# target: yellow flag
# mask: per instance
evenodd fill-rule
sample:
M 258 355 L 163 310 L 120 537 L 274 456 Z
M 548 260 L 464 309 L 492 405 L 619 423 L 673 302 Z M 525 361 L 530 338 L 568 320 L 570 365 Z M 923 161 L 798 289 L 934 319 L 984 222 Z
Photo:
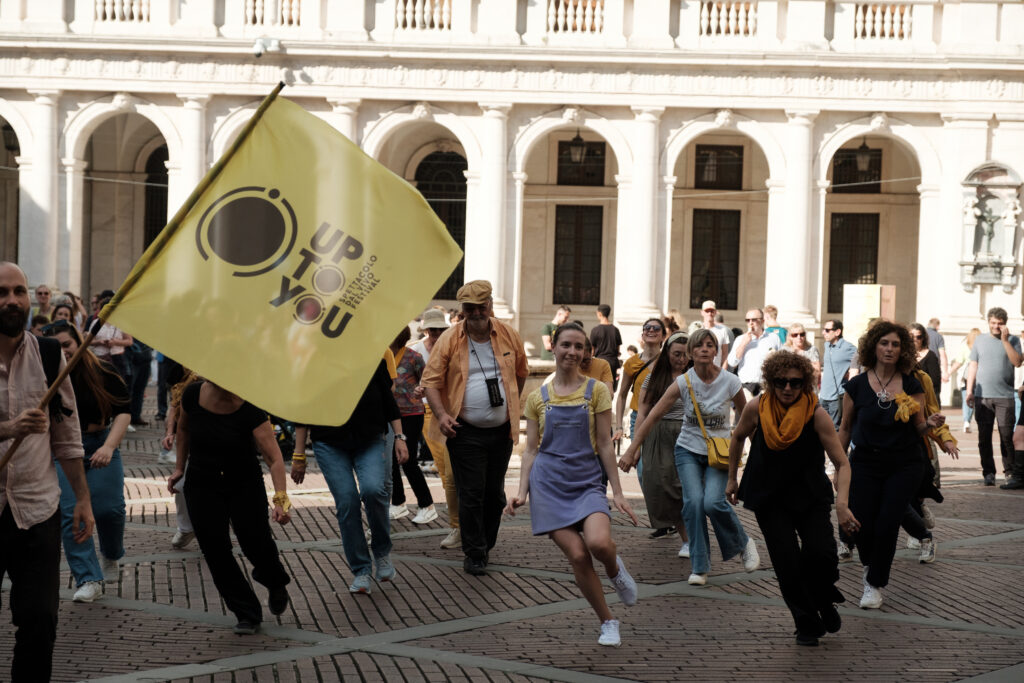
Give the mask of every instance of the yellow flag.
M 417 190 L 369 157 L 327 123 L 273 93 L 261 107 L 240 140 L 210 172 L 187 203 L 140 260 L 101 317 L 163 353 L 274 415 L 300 423 L 338 425 L 347 421 L 387 347 L 404 324 L 418 315 L 460 260 L 462 252 Z

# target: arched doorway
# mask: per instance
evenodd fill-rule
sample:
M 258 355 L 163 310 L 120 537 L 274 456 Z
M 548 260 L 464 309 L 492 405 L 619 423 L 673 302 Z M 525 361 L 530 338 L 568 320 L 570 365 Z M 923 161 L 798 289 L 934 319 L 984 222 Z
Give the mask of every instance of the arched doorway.
M 436 151 L 428 154 L 417 166 L 414 178 L 418 189 L 444 224 L 452 237 L 463 250 L 465 246 L 467 184 L 465 174 L 468 167 L 466 158 L 455 151 Z M 457 291 L 464 281 L 464 257 L 434 296 L 435 299 L 454 300 Z
M 82 228 L 83 234 L 82 265 L 83 279 L 89 292 L 114 288 L 122 281 L 144 250 L 167 221 L 167 170 L 164 163 L 168 155 L 166 141 L 152 122 L 139 113 L 116 114 L 99 124 L 89 138 L 84 155 L 86 169 L 83 190 Z
M 0 117 L 0 130 L 3 147 L 0 151 L 0 260 L 16 262 L 18 257 L 19 211 L 20 176 L 16 159 L 20 154 L 20 142 L 12 126 Z

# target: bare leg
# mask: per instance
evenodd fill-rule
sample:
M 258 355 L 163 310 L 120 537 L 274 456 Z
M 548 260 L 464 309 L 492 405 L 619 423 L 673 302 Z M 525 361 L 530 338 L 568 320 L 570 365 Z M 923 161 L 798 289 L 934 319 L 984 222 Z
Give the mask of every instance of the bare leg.
M 617 558 L 617 548 L 611 537 L 610 517 L 603 513 L 595 513 L 588 516 L 583 523 L 583 539 L 588 550 L 600 562 L 604 565 L 608 577 L 613 578 L 618 575 Z
M 571 528 L 564 528 L 549 533 L 549 537 L 556 543 L 569 560 L 572 566 L 576 582 L 584 596 L 592 607 L 602 623 L 613 618 L 605 599 L 602 582 L 594 570 L 590 552 L 581 534 Z M 611 565 L 613 572 L 617 572 L 613 552 Z

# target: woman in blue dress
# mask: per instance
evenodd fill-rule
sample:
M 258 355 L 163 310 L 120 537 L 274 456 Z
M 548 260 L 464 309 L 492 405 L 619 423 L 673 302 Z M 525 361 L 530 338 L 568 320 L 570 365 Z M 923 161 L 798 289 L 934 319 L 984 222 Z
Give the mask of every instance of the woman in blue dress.
M 552 341 L 556 364 L 554 380 L 530 394 L 526 402 L 527 446 L 522 458 L 519 493 L 509 500 L 504 512 L 511 515 L 530 498 L 532 531 L 536 535 L 547 534 L 570 560 L 577 584 L 601 621 L 600 645 L 620 646 L 619 622 L 613 618 L 592 561 L 591 555 L 603 564 L 621 601 L 629 607 L 637 602 L 637 587 L 618 555 L 611 533 L 609 508 L 602 474 L 606 472 L 612 489 L 614 508 L 629 516 L 634 526 L 640 522 L 623 496 L 617 473 L 611 438 L 611 397 L 606 384 L 580 374 L 579 367 L 584 351 L 586 336 L 580 325 L 568 323 L 555 330 Z

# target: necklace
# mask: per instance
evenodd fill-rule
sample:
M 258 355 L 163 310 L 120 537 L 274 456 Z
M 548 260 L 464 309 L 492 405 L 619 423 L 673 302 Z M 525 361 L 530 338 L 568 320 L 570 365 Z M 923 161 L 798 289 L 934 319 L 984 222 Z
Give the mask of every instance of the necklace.
M 883 384 L 876 371 L 872 369 L 876 379 L 876 381 L 882 388 L 876 393 L 877 403 L 880 409 L 885 410 L 889 408 L 892 402 L 893 395 L 888 392 L 887 388 L 889 384 L 895 376 L 896 372 L 894 371 L 887 381 Z

